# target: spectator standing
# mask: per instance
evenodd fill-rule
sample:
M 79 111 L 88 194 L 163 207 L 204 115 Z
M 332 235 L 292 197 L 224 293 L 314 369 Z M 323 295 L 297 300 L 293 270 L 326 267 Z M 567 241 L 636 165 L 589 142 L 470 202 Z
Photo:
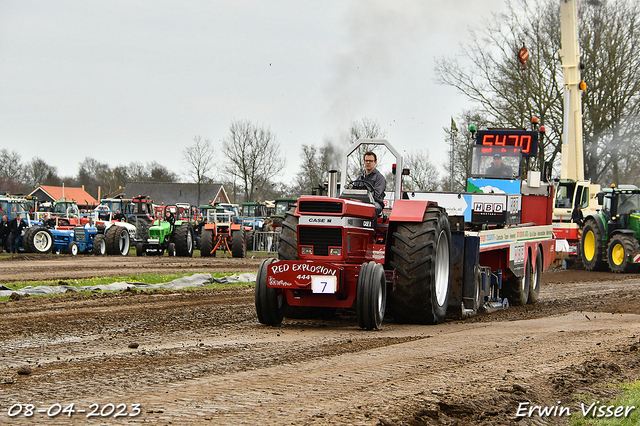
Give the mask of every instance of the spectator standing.
M 266 232 L 267 252 L 271 252 L 272 250 L 273 236 L 274 229 L 271 220 L 268 218 L 266 218 L 264 224 L 264 231 Z
M 1 240 L 0 252 L 3 250 L 8 250 L 8 238 L 10 233 L 10 229 L 8 217 L 7 215 L 3 215 L 2 221 L 0 223 L 0 242 Z
M 9 235 L 9 251 L 13 253 L 17 253 L 18 244 L 18 240 L 21 234 L 23 229 L 27 226 L 26 222 L 22 219 L 20 213 L 18 213 L 15 218 L 9 221 L 10 234 Z

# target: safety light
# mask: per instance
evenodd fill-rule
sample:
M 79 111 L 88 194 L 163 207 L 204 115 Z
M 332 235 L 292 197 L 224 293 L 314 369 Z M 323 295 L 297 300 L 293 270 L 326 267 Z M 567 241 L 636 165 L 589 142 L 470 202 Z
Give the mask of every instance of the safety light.
M 583 79 L 579 84 L 579 86 L 580 90 L 585 91 L 587 87 L 586 83 Z

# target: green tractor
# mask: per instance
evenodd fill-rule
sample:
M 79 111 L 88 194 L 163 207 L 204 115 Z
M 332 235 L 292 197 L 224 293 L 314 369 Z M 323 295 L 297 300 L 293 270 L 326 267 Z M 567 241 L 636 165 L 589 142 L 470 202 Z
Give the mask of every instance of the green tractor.
M 147 255 L 158 255 L 162 256 L 166 250 L 169 256 L 192 257 L 194 245 L 194 233 L 193 228 L 187 217 L 180 216 L 180 209 L 176 206 L 162 206 L 157 208 L 156 212 L 158 219 L 154 221 L 148 232 L 148 240 L 136 243 L 136 253 L 138 256 Z
M 285 214 L 292 208 L 296 207 L 298 199 L 296 198 L 280 198 L 275 200 L 275 211 L 270 217 L 273 223 L 273 226 L 277 228 L 282 226 L 283 221 L 284 223 Z
M 597 194 L 598 203 L 601 207 L 596 214 L 586 216 L 580 242 L 580 249 L 583 263 L 586 270 L 604 270 L 608 268 L 615 273 L 639 271 L 640 257 L 640 189 L 633 185 L 622 185 L 606 189 Z

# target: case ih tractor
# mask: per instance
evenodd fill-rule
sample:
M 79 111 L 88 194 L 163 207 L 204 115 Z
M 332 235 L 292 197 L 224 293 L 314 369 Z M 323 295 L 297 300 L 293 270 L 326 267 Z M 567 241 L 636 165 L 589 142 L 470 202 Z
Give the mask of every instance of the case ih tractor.
M 245 228 L 238 224 L 234 224 L 232 220 L 232 213 L 219 206 L 210 206 L 210 208 L 202 209 L 203 214 L 206 214 L 206 222 L 203 226 L 200 242 L 201 257 L 216 256 L 217 249 L 222 249 L 231 253 L 234 258 L 245 258 L 247 245 Z
M 367 329 L 380 328 L 387 309 L 397 322 L 435 324 L 443 321 L 447 315 L 468 316 L 482 310 L 489 311 L 508 307 L 510 301 L 518 305 L 537 302 L 542 272 L 555 258 L 554 243 L 551 221 L 553 205 L 553 187 L 546 182 L 521 182 L 509 177 L 485 176 L 480 188 L 471 183 L 469 193 L 420 193 L 416 191 L 402 192 L 400 172 L 395 177 L 395 185 L 381 215 L 376 215 L 370 188 L 357 180 L 346 186 L 344 172 L 341 183 L 342 193 L 337 197 L 335 176 L 330 177 L 329 196 L 301 196 L 296 207 L 286 214 L 280 238 L 279 259 L 267 259 L 259 266 L 255 290 L 255 305 L 259 321 L 265 325 L 278 326 L 285 316 L 296 316 L 312 309 L 349 308 L 355 310 L 358 326 Z M 515 174 L 520 176 L 521 148 L 489 147 L 481 145 L 477 153 L 476 169 L 490 161 L 497 152 L 512 151 Z M 347 170 L 347 157 L 362 144 L 385 146 L 395 157 L 397 169 L 402 171 L 402 158 L 386 140 L 360 140 L 344 154 L 342 170 Z M 497 192 L 502 184 L 513 193 Z
M 181 217 L 179 208 L 175 206 L 159 206 L 156 210 L 156 216 L 158 218 L 149 229 L 148 239 L 145 241 L 140 241 L 136 243 L 136 252 L 137 256 L 148 255 L 153 254 L 162 256 L 166 250 L 169 256 L 176 256 L 191 257 L 193 254 L 194 241 L 193 234 L 193 228 L 187 217 Z
M 598 205 L 602 206 L 599 212 L 586 216 L 580 244 L 580 251 L 585 270 L 604 270 L 608 268 L 613 272 L 637 272 L 640 261 L 640 203 L 640 189 L 632 185 L 621 185 L 617 187 L 608 188 L 597 194 Z

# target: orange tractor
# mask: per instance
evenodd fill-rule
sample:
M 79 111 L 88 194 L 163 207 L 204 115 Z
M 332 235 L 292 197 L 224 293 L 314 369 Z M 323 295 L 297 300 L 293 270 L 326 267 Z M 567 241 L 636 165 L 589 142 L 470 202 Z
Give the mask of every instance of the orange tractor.
M 217 249 L 221 249 L 231 253 L 234 258 L 245 258 L 247 245 L 245 227 L 232 221 L 232 213 L 219 206 L 214 207 L 203 210 L 204 219 L 204 223 L 200 240 L 200 249 L 202 257 L 216 256 Z

